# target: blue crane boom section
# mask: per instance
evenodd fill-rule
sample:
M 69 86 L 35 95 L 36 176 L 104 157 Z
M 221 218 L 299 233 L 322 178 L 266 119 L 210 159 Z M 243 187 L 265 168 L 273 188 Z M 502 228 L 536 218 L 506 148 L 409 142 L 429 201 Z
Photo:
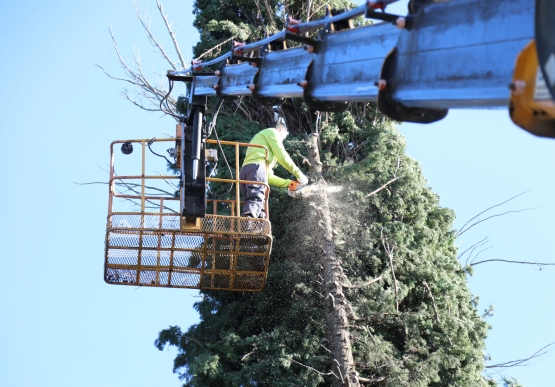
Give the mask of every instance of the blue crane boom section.
M 384 7 L 396 1 L 369 2 L 352 10 L 306 23 L 289 24 L 285 30 L 260 41 L 235 46 L 230 52 L 204 63 L 195 63 L 185 70 L 167 72 L 170 78 L 192 80 L 191 97 L 236 97 L 252 95 L 268 104 L 277 104 L 284 98 L 303 98 L 310 107 L 319 110 L 340 111 L 350 102 L 378 102 L 381 111 L 395 119 L 414 122 L 432 122 L 444 117 L 450 108 L 496 108 L 508 106 L 511 93 L 509 86 L 513 76 L 516 58 L 529 42 L 535 39 L 536 9 L 549 0 L 536 0 L 536 6 L 529 0 L 413 0 L 409 7 L 412 13 L 402 17 L 404 28 L 396 27 L 398 16 L 375 11 L 377 4 Z M 362 27 L 333 31 L 334 23 L 351 19 L 363 15 L 375 19 L 389 20 Z M 298 47 L 272 51 L 269 44 L 289 40 L 305 43 Z M 319 30 L 317 39 L 309 38 L 307 33 Z M 219 64 L 220 70 L 201 73 L 203 69 L 213 69 Z M 543 31 L 546 36 L 553 31 Z

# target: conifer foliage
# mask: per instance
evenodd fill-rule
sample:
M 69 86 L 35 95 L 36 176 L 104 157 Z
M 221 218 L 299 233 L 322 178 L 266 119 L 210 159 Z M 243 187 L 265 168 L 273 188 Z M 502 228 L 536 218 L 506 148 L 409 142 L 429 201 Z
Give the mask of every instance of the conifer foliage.
M 489 327 L 478 314 L 465 280 L 467 274 L 456 259 L 455 235 L 451 228 L 454 218 L 453 212 L 439 206 L 439 198 L 427 187 L 418 163 L 406 156 L 404 140 L 390 121 L 379 113 L 372 104 L 353 104 L 343 113 L 330 114 L 310 111 L 299 101 L 286 101 L 280 112 L 285 115 L 295 137 L 287 145 L 296 162 L 301 165 L 306 133 L 317 133 L 325 180 L 345 187 L 343 191 L 328 198 L 335 252 L 340 263 L 338 269 L 339 289 L 346 298 L 347 326 L 357 378 L 353 381 L 341 374 L 335 364 L 326 324 L 326 305 L 331 301 L 323 283 L 321 221 L 322 202 L 317 199 L 295 200 L 279 189 L 271 190 L 270 209 L 274 242 L 267 284 L 261 293 L 201 292 L 202 300 L 195 304 L 201 322 L 184 330 L 174 325 L 161 331 L 155 344 L 160 350 L 169 345 L 179 349 L 173 369 L 189 387 L 264 386 L 486 386 L 489 382 L 482 377 L 484 340 Z M 286 14 L 305 20 L 323 16 L 325 3 L 339 9 L 353 5 L 345 1 L 195 0 L 195 25 L 201 33 L 201 40 L 195 49 L 196 56 L 232 38 L 248 42 L 263 37 L 265 26 L 270 34 L 281 29 Z M 263 107 L 245 98 L 228 103 L 220 114 L 217 129 L 221 139 L 247 140 L 267 123 L 273 112 L 273 107 Z M 220 50 L 229 50 L 229 43 L 224 43 Z

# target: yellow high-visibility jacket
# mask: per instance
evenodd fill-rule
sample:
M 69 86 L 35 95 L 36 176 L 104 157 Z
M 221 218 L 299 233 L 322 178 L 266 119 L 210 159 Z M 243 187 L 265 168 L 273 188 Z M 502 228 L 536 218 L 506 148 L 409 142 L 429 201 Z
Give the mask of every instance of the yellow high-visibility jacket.
M 242 166 L 250 164 L 266 164 L 266 168 L 268 176 L 268 184 L 274 186 L 284 188 L 288 186 L 291 181 L 290 179 L 283 179 L 274 175 L 273 169 L 278 162 L 298 179 L 299 179 L 302 173 L 292 160 L 281 142 L 278 138 L 278 131 L 272 127 L 261 131 L 252 138 L 249 143 L 263 145 L 268 148 L 268 163 L 265 162 L 265 150 L 261 148 L 251 147 L 247 148 L 246 156 Z

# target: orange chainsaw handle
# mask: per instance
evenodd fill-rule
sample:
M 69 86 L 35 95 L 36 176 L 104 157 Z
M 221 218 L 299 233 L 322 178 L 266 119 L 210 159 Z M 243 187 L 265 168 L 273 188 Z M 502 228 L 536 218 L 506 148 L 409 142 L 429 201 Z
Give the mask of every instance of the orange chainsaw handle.
M 288 189 L 291 191 L 296 191 L 299 187 L 299 182 L 295 180 L 291 180 L 291 181 L 288 186 Z

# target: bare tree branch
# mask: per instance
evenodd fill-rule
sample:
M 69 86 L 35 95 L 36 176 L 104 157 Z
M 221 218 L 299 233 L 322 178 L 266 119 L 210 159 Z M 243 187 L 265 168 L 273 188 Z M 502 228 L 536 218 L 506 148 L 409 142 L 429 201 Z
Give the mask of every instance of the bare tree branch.
M 118 193 L 124 194 L 127 192 L 131 192 L 139 196 L 142 194 L 134 188 L 139 187 L 143 185 L 134 183 L 119 181 L 121 182 L 115 182 L 115 185 L 125 187 L 127 191 Z M 165 195 L 173 196 L 172 193 L 155 187 L 149 186 L 145 186 L 145 188 L 153 190 L 163 192 L 160 194 L 155 194 L 153 193 L 146 196 L 153 196 L 160 195 L 161 197 Z M 107 182 L 95 182 L 81 183 L 73 182 L 73 184 L 80 185 L 106 184 L 110 184 Z M 151 207 L 149 206 L 148 208 L 154 208 L 159 209 L 160 207 L 158 204 L 149 199 L 145 199 L 145 203 L 148 203 L 154 205 Z M 124 198 L 124 201 L 129 201 L 135 205 L 139 204 L 135 201 L 139 199 Z M 164 205 L 163 207 L 164 209 L 175 213 L 180 213 L 169 207 Z
M 371 379 L 364 378 L 359 376 L 358 379 L 360 382 L 369 383 L 376 383 L 385 380 L 385 376 L 376 377 Z
M 242 111 L 246 118 L 248 118 L 252 119 L 252 117 L 251 113 L 246 110 L 243 106 L 241 102 L 242 102 L 242 99 L 238 99 L 240 100 L 235 100 L 233 101 L 240 110 Z
M 399 177 L 395 177 L 377 189 L 373 191 L 365 196 L 364 197 L 365 199 L 375 194 L 384 189 L 389 185 L 395 181 L 399 179 Z
M 309 22 L 311 17 L 311 12 L 310 12 L 311 10 L 312 2 L 313 1 L 309 0 L 307 2 L 307 8 L 306 12 L 307 18 L 307 22 Z
M 136 83 L 128 79 L 121 78 L 115 77 L 108 73 L 103 67 L 96 63 L 94 63 L 95 65 L 103 71 L 105 75 L 112 79 L 120 81 L 127 82 L 131 84 L 136 85 Z
M 160 53 L 166 60 L 169 63 L 173 70 L 176 70 L 176 67 L 174 63 L 165 51 L 160 43 L 156 39 L 152 33 L 150 26 L 152 21 L 148 13 L 149 12 L 145 12 L 144 20 L 137 0 L 134 0 L 134 3 L 137 16 L 146 33 L 147 37 L 153 46 L 157 48 Z M 161 5 L 158 0 L 157 0 L 157 4 L 159 9 L 161 10 Z M 170 35 L 173 40 L 173 32 L 169 28 Z M 163 14 L 162 15 L 167 25 L 167 21 Z
M 143 110 L 153 112 L 157 112 L 161 110 L 159 109 L 153 109 L 145 107 L 141 102 L 137 102 L 136 100 L 129 96 L 129 93 L 127 89 L 124 89 L 121 93 L 121 94 L 123 97 L 134 105 L 138 107 Z
M 241 358 L 241 361 L 244 361 L 247 357 L 256 352 L 257 351 L 253 351 L 251 352 L 250 352 L 245 355 Z
M 232 40 L 236 38 L 236 36 L 232 36 L 232 37 L 218 44 L 210 49 L 206 51 L 194 60 L 199 60 L 204 57 L 208 55 L 213 52 L 213 51 L 218 49 L 223 45 Z M 215 56 L 216 56 L 220 53 L 219 52 L 214 55 Z
M 466 226 L 475 219 L 476 219 L 483 214 L 492 209 L 500 206 L 510 201 L 527 193 L 531 191 L 529 190 L 528 190 L 512 197 L 501 203 L 489 207 L 476 215 L 467 221 L 461 228 L 461 229 L 457 235 L 458 236 L 462 234 Z
M 337 368 L 340 376 L 340 378 L 342 382 L 343 385 L 345 382 L 344 378 L 342 374 L 340 365 L 337 359 L 334 358 L 334 362 L 337 364 Z
M 472 258 L 470 262 L 471 262 L 471 265 L 479 255 L 483 252 L 493 248 L 495 246 L 491 246 L 489 247 L 481 250 L 473 257 L 475 258 Z M 468 257 L 470 258 L 473 256 Z
M 115 50 L 118 60 L 125 70 L 133 74 L 132 70 L 128 67 L 125 61 L 121 55 L 113 32 L 112 27 L 111 25 L 108 25 L 109 30 L 112 41 L 113 46 Z
M 468 251 L 474 248 L 482 246 L 485 243 L 487 243 L 489 236 L 488 236 L 475 243 L 469 247 L 458 256 L 457 259 L 461 259 Z M 469 255 L 472 256 L 472 253 Z M 467 260 L 468 262 L 468 259 Z
M 306 16 L 310 19 L 314 16 L 320 14 L 323 8 L 327 6 L 327 5 L 328 4 L 324 3 L 315 8 L 310 16 L 311 17 Z
M 463 234 L 469 230 L 473 227 L 479 224 L 492 218 L 498 217 L 501 216 L 511 213 L 517 213 L 536 209 L 541 207 L 542 206 L 537 206 L 539 207 L 527 208 L 519 210 L 515 210 L 507 211 L 503 213 L 493 215 L 481 220 L 477 221 L 469 226 L 465 229 L 461 229 L 457 234 L 457 238 L 458 237 Z
M 487 259 L 489 260 L 485 260 L 477 262 L 471 263 L 471 267 L 482 263 L 491 262 L 501 262 L 512 263 L 529 265 L 546 266 L 555 266 L 555 263 L 545 263 L 537 262 L 517 261 L 510 260 L 496 259 Z
M 310 366 L 303 364 L 292 359 L 280 358 L 283 360 L 288 360 L 294 363 L 304 367 L 313 371 L 323 376 L 327 376 L 332 375 L 339 379 L 336 374 L 331 371 L 327 373 L 324 373 Z
M 173 193 L 163 190 L 162 189 L 150 186 L 145 186 L 145 188 L 154 190 L 159 191 L 163 194 L 166 194 L 173 197 Z M 83 183 L 73 182 L 73 184 L 80 185 L 84 185 L 103 184 L 110 184 L 107 182 L 91 182 Z M 131 186 L 140 187 L 141 185 L 142 184 L 132 183 L 123 183 L 119 182 L 121 183 L 114 183 L 117 185 L 127 185 Z
M 518 366 L 525 366 L 529 365 L 531 360 L 535 359 L 544 355 L 554 348 L 547 349 L 555 344 L 555 341 L 543 347 L 527 358 L 515 360 L 510 361 L 489 366 L 485 366 L 485 368 L 506 368 Z
M 255 20 L 260 17 L 262 25 L 265 23 L 263 22 L 265 21 L 260 8 L 260 4 L 258 0 L 255 0 L 255 4 L 257 8 L 258 14 L 259 15 L 253 15 L 253 20 Z M 273 22 L 273 17 L 272 20 Z
M 183 56 L 180 50 L 176 39 L 175 34 L 171 28 L 171 23 L 170 25 L 165 14 L 164 16 L 163 7 L 159 0 L 157 0 L 157 6 L 164 21 L 169 34 L 171 38 L 178 56 L 182 68 L 185 68 L 185 61 Z
M 381 274 L 380 276 L 373 279 L 367 282 L 360 284 L 356 285 L 352 285 L 342 284 L 342 287 L 349 289 L 356 289 L 366 287 L 382 279 L 382 278 Z
M 112 79 L 129 83 L 137 87 L 139 91 L 135 91 L 136 97 L 133 97 L 127 89 L 122 90 L 122 96 L 134 105 L 144 110 L 151 112 L 160 111 L 165 114 L 174 115 L 175 111 L 176 100 L 169 94 L 167 104 L 170 110 L 166 111 L 160 108 L 160 102 L 167 96 L 167 91 L 162 81 L 160 75 L 158 75 L 159 79 L 156 83 L 151 83 L 147 78 L 143 72 L 141 62 L 140 53 L 138 49 L 133 49 L 134 68 L 128 65 L 121 55 L 111 26 L 109 25 L 109 30 L 116 56 L 118 61 L 122 67 L 127 79 L 113 76 L 106 71 L 102 66 L 96 64 L 106 75 Z M 148 36 L 153 34 L 150 31 L 148 23 L 140 17 L 140 9 L 135 1 L 139 18 Z M 157 42 L 152 36 L 151 44 L 159 50 L 162 48 L 157 46 Z M 145 106 L 143 100 L 147 101 L 152 107 Z
M 203 349 L 206 350 L 200 342 L 193 338 L 192 337 L 183 335 L 182 337 L 186 337 L 185 338 L 194 342 L 198 345 Z
M 274 18 L 271 12 L 272 8 L 269 4 L 267 0 L 264 0 L 266 10 L 268 14 L 268 20 L 269 20 L 274 31 L 277 30 L 277 26 L 276 26 Z

